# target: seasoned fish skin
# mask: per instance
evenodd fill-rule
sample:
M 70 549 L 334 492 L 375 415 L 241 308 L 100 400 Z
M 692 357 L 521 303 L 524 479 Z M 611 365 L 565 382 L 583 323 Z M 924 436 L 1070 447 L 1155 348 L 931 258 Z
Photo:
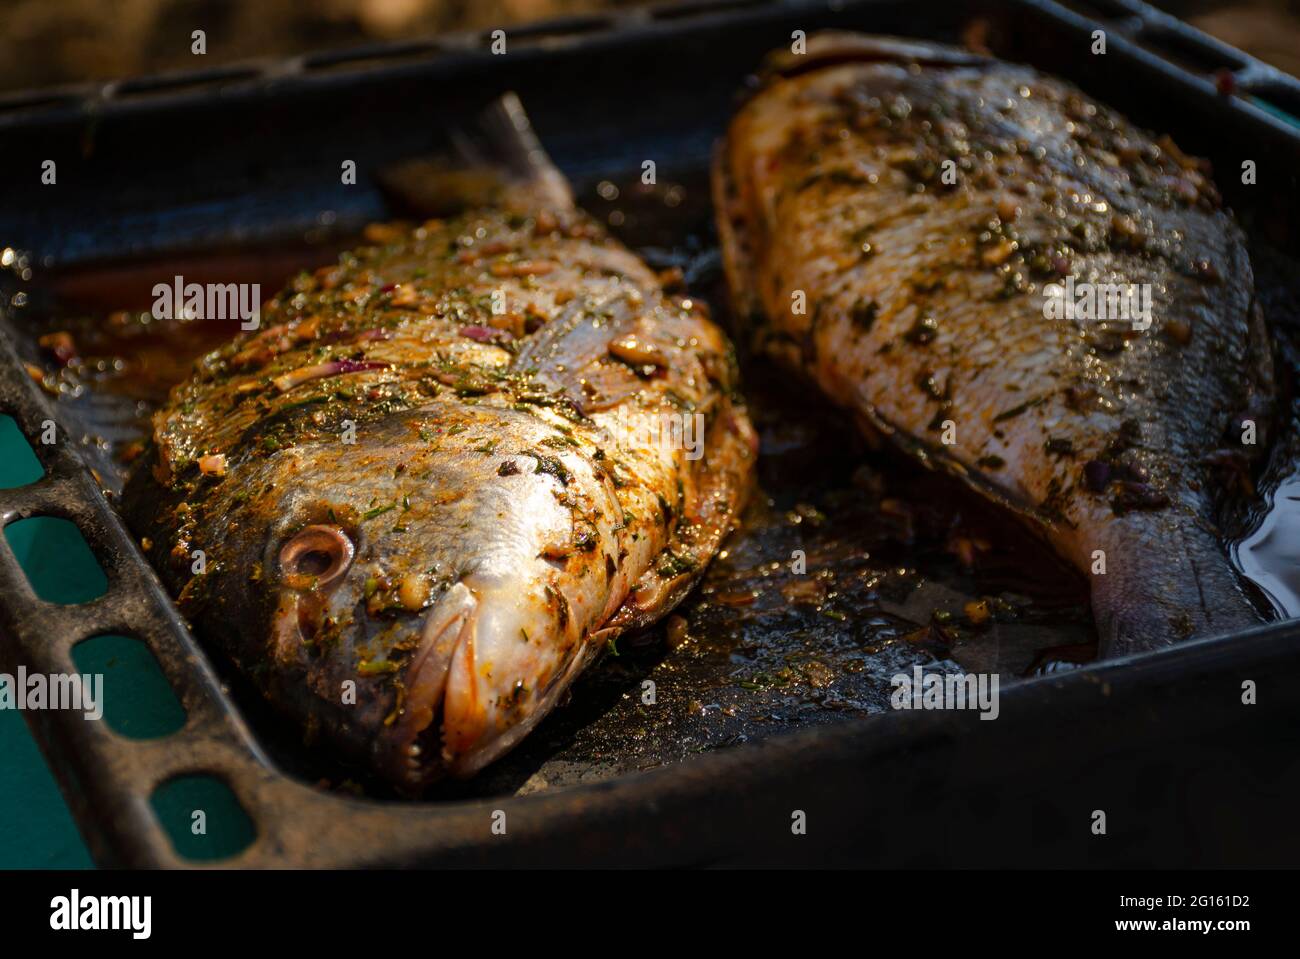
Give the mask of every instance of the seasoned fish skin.
M 856 35 L 828 34 L 810 38 L 807 54 L 775 56 L 763 85 L 737 113 L 714 159 L 715 200 L 732 298 L 758 344 L 923 461 L 948 470 L 1022 515 L 1090 580 L 1103 655 L 1161 647 L 1181 638 L 1253 626 L 1259 619 L 1217 540 L 1213 492 L 1262 445 L 1270 411 L 1272 363 L 1243 237 L 1201 167 L 1165 139 L 1159 143 L 1063 81 L 960 50 Z M 1068 279 L 1096 284 L 1150 284 L 1152 324 L 1046 316 L 1045 298 Z M 1257 445 L 1242 446 L 1244 420 L 1256 423 Z
M 468 776 L 512 747 L 551 709 L 575 677 L 620 631 L 656 620 L 684 595 L 727 534 L 748 490 L 757 443 L 737 391 L 735 352 L 700 304 L 670 300 L 648 267 L 578 210 L 541 208 L 534 213 L 492 208 L 410 227 L 380 225 L 369 230 L 370 245 L 343 255 L 337 265 L 300 276 L 263 308 L 261 328 L 204 357 L 154 418 L 153 442 L 127 483 L 122 510 L 187 615 L 283 711 L 371 765 L 400 789 L 414 794 L 444 775 Z M 636 427 L 696 414 L 703 418 L 698 460 L 674 436 L 659 443 Z

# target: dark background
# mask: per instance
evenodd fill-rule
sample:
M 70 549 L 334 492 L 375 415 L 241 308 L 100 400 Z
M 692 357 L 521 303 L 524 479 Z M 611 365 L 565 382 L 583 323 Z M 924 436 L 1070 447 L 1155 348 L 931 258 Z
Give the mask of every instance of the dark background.
M 503 28 L 536 20 L 639 5 L 629 0 L 303 0 L 5 0 L 0 6 L 0 90 L 13 90 L 220 65 L 249 59 L 425 36 L 450 30 Z M 1164 0 L 1155 4 L 1232 44 L 1295 75 L 1300 74 L 1300 0 Z M 196 65 L 189 36 L 195 28 L 206 31 L 207 55 Z

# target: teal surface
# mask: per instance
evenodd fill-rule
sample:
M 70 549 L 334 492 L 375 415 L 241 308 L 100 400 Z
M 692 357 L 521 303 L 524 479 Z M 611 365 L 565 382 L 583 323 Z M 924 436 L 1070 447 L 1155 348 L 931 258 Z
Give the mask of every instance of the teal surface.
M 34 482 L 43 475 L 44 471 L 37 457 L 22 435 L 12 417 L 0 412 L 0 489 L 18 487 Z
M 1250 95 L 1246 98 L 1257 106 L 1293 126 L 1300 127 L 1300 118 L 1268 100 L 1265 96 Z
M 248 846 L 255 837 L 254 827 L 227 786 L 211 776 L 182 776 L 165 783 L 155 791 L 152 802 L 155 813 L 168 834 L 176 851 L 185 858 L 196 861 L 221 860 Z
M 41 516 L 15 521 L 4 528 L 4 536 L 20 562 L 35 593 L 46 602 L 68 605 L 88 602 L 103 595 L 107 588 L 107 579 L 76 525 L 63 518 Z
M 115 733 L 131 739 L 153 739 L 174 733 L 184 726 L 186 715 L 152 654 L 140 640 L 118 635 L 99 635 L 77 644 L 73 650 L 74 663 L 79 673 L 104 675 L 103 699 L 103 719 Z
M 93 864 L 52 775 L 46 766 L 20 713 L 14 710 L 0 710 L 0 869 L 31 868 L 90 868 Z
M 0 868 L 88 868 L 94 865 L 60 792 L 19 711 L 0 708 Z M 79 671 L 103 675 L 104 722 L 124 738 L 156 738 L 177 731 L 184 723 L 184 712 L 151 653 L 136 638 L 97 635 L 74 646 L 73 657 Z M 228 857 L 250 844 L 254 828 L 228 787 L 212 777 L 188 776 L 166 783 L 154 793 L 153 806 L 180 855 L 200 862 Z M 105 593 L 107 579 L 76 527 L 65 519 L 35 517 L 10 524 L 3 532 L 37 594 L 51 603 L 82 603 Z M 44 475 L 40 463 L 10 417 L 0 413 L 0 489 L 27 485 Z M 196 835 L 192 826 L 201 809 L 207 832 Z
M 0 709 L 0 868 L 89 868 L 93 863 L 54 780 L 30 734 L 22 714 L 18 710 Z M 0 414 L 0 488 L 13 488 L 33 482 L 44 474 L 39 462 L 10 416 Z M 9 540 L 25 565 L 33 545 L 29 533 Z M 95 565 L 91 577 L 104 575 Z M 78 587 L 84 592 L 88 586 L 84 580 Z

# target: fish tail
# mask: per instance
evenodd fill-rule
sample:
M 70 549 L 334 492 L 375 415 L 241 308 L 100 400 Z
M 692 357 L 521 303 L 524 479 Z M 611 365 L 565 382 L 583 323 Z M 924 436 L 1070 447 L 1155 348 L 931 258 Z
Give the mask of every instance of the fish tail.
M 1104 557 L 1094 551 L 1087 560 L 1091 578 L 1092 606 L 1099 636 L 1099 656 L 1108 658 L 1158 649 L 1186 639 L 1219 635 L 1260 625 L 1262 618 L 1214 533 L 1191 515 L 1176 522 L 1152 522 L 1149 514 L 1132 514 L 1119 520 Z
M 990 63 L 988 56 L 944 45 L 907 38 L 871 35 L 837 30 L 824 30 L 807 37 L 805 48 L 800 50 L 782 48 L 772 53 L 763 62 L 762 78 L 789 77 L 840 64 L 870 62 L 914 63 L 926 66 L 964 66 Z
M 379 182 L 400 205 L 426 216 L 447 216 L 477 207 L 505 207 L 523 212 L 571 210 L 575 204 L 570 186 L 544 150 L 517 95 L 509 91 L 490 103 L 470 124 L 450 131 L 451 150 L 394 164 L 379 172 Z

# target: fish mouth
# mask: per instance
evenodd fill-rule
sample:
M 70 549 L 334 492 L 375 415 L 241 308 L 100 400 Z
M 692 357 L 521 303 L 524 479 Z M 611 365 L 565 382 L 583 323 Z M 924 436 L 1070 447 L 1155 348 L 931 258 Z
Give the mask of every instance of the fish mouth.
M 552 710 L 593 657 L 594 644 L 583 647 L 576 647 L 546 684 L 538 701 L 532 704 L 528 712 L 503 729 L 490 732 L 480 729 L 470 745 L 455 754 L 446 757 L 448 774 L 460 778 L 467 778 L 474 775 L 512 749 L 532 731 Z
M 481 628 L 494 629 L 490 618 L 484 619 L 484 600 L 462 581 L 452 586 L 429 611 L 422 626 L 419 646 L 404 674 L 396 718 L 375 744 L 382 769 L 401 792 L 417 795 L 442 778 L 468 778 L 510 750 L 545 717 L 590 660 L 592 647 L 574 646 L 542 688 L 538 699 L 519 715 L 506 715 L 498 705 L 484 701 L 477 681 L 479 645 Z M 500 597 L 488 597 L 489 604 Z
M 426 615 L 418 648 L 405 673 L 403 696 L 392 725 L 377 745 L 381 763 L 391 779 L 408 789 L 419 790 L 443 776 L 448 770 L 442 754 L 442 721 L 445 696 L 452 659 L 460 645 L 471 641 L 477 624 L 478 599 L 463 582 L 458 582 L 445 593 Z

